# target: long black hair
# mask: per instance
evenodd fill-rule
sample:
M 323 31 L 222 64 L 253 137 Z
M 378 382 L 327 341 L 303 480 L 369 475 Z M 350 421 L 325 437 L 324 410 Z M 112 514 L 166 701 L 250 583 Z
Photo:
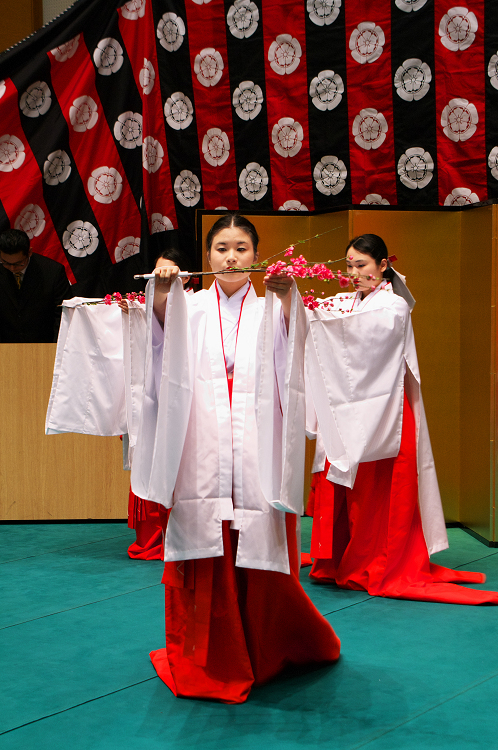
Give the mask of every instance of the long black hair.
M 352 239 L 347 246 L 346 252 L 352 247 L 361 253 L 368 255 L 374 259 L 378 266 L 384 258 L 388 261 L 388 249 L 383 239 L 379 236 L 375 234 L 363 234 Z M 389 265 L 383 273 L 383 277 L 392 282 L 394 274 L 393 270 Z
M 210 252 L 214 238 L 220 231 L 229 228 L 238 228 L 244 231 L 250 238 L 253 245 L 254 253 L 257 253 L 259 238 L 256 228 L 247 218 L 237 213 L 229 213 L 220 217 L 211 228 L 208 233 L 206 239 L 206 244 L 207 252 Z

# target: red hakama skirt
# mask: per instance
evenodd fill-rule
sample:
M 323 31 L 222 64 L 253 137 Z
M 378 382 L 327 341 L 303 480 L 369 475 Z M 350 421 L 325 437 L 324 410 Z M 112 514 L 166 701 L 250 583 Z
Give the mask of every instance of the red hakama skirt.
M 136 530 L 136 540 L 128 547 L 128 554 L 131 559 L 154 560 L 164 560 L 164 533 L 167 515 L 167 511 L 157 503 L 145 500 L 135 495 L 130 488 L 128 510 L 128 527 Z
M 430 562 L 422 528 L 418 499 L 417 450 L 414 416 L 405 394 L 401 445 L 398 457 L 360 464 L 353 490 L 331 482 L 325 479 L 330 465 L 327 460 L 324 471 L 315 474 L 306 514 L 313 516 L 311 556 L 314 560 L 309 577 L 320 583 L 334 583 L 341 588 L 363 591 L 375 596 L 463 604 L 498 604 L 498 593 L 460 587 L 456 583 L 484 583 L 485 574 L 452 570 Z

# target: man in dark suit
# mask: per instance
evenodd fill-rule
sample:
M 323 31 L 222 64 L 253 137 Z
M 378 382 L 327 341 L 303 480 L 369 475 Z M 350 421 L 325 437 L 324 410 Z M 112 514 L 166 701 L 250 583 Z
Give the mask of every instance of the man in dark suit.
M 21 230 L 10 229 L 0 233 L 0 343 L 27 343 L 56 342 L 61 316 L 60 303 L 71 296 L 70 287 L 63 265 L 49 258 L 32 252 L 27 234 Z

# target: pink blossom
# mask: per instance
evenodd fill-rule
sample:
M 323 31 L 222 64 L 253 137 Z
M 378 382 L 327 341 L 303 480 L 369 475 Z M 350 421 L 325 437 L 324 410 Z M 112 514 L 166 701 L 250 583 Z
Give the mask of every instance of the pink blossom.
M 135 301 L 137 297 L 137 294 L 134 292 L 126 294 L 126 298 L 130 301 Z
M 287 270 L 287 264 L 283 261 L 277 261 L 266 269 L 268 275 L 280 275 L 283 271 Z
M 319 305 L 318 301 L 310 294 L 311 295 L 304 296 L 302 297 L 304 305 L 309 309 L 311 310 L 316 309 Z
M 349 283 L 349 278 L 345 277 L 344 278 L 341 274 L 338 279 L 341 287 L 342 288 L 348 287 Z
M 111 305 L 112 303 L 112 298 L 110 294 L 107 294 L 104 298 L 104 303 L 107 305 Z
M 139 294 L 138 297 L 138 301 L 142 304 L 146 303 L 145 302 L 145 296 L 141 294 Z
M 115 301 L 121 301 L 122 297 L 122 296 L 119 292 L 115 292 L 113 296 L 114 296 Z
M 284 256 L 289 256 L 293 254 L 294 250 L 295 249 L 293 245 L 292 245 L 287 248 L 285 254 L 284 252 Z

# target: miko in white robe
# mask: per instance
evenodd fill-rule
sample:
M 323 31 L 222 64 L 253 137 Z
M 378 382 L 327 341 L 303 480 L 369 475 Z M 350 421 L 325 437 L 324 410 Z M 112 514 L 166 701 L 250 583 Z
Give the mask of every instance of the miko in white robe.
M 296 523 L 302 510 L 304 442 L 304 382 L 303 359 L 306 319 L 299 295 L 294 285 L 288 337 L 278 302 L 270 291 L 260 300 L 249 283 L 228 299 L 217 284 L 186 299 L 178 279 L 168 295 L 164 332 L 149 307 L 149 330 L 144 405 L 132 470 L 132 489 L 137 495 L 160 503 L 170 510 L 165 541 L 166 647 L 150 654 L 157 673 L 177 696 L 210 698 L 232 703 L 244 702 L 252 686 L 268 681 L 288 664 L 328 663 L 338 659 L 340 643 L 331 627 L 317 611 L 300 586 Z
M 462 588 L 452 582 L 483 583 L 483 574 L 464 571 L 455 571 L 430 563 L 429 555 L 448 547 L 444 519 L 420 389 L 420 378 L 409 306 L 404 299 L 393 293 L 392 284 L 385 280 L 362 299 L 360 292 L 340 294 L 325 303 L 330 309 L 317 309 L 309 314 L 310 329 L 306 346 L 308 379 L 317 423 L 308 422 L 308 432 L 318 434 L 311 496 L 307 512 L 314 517 L 310 558 L 314 559 L 310 575 L 314 580 L 388 597 L 469 604 L 498 603 L 498 593 Z

